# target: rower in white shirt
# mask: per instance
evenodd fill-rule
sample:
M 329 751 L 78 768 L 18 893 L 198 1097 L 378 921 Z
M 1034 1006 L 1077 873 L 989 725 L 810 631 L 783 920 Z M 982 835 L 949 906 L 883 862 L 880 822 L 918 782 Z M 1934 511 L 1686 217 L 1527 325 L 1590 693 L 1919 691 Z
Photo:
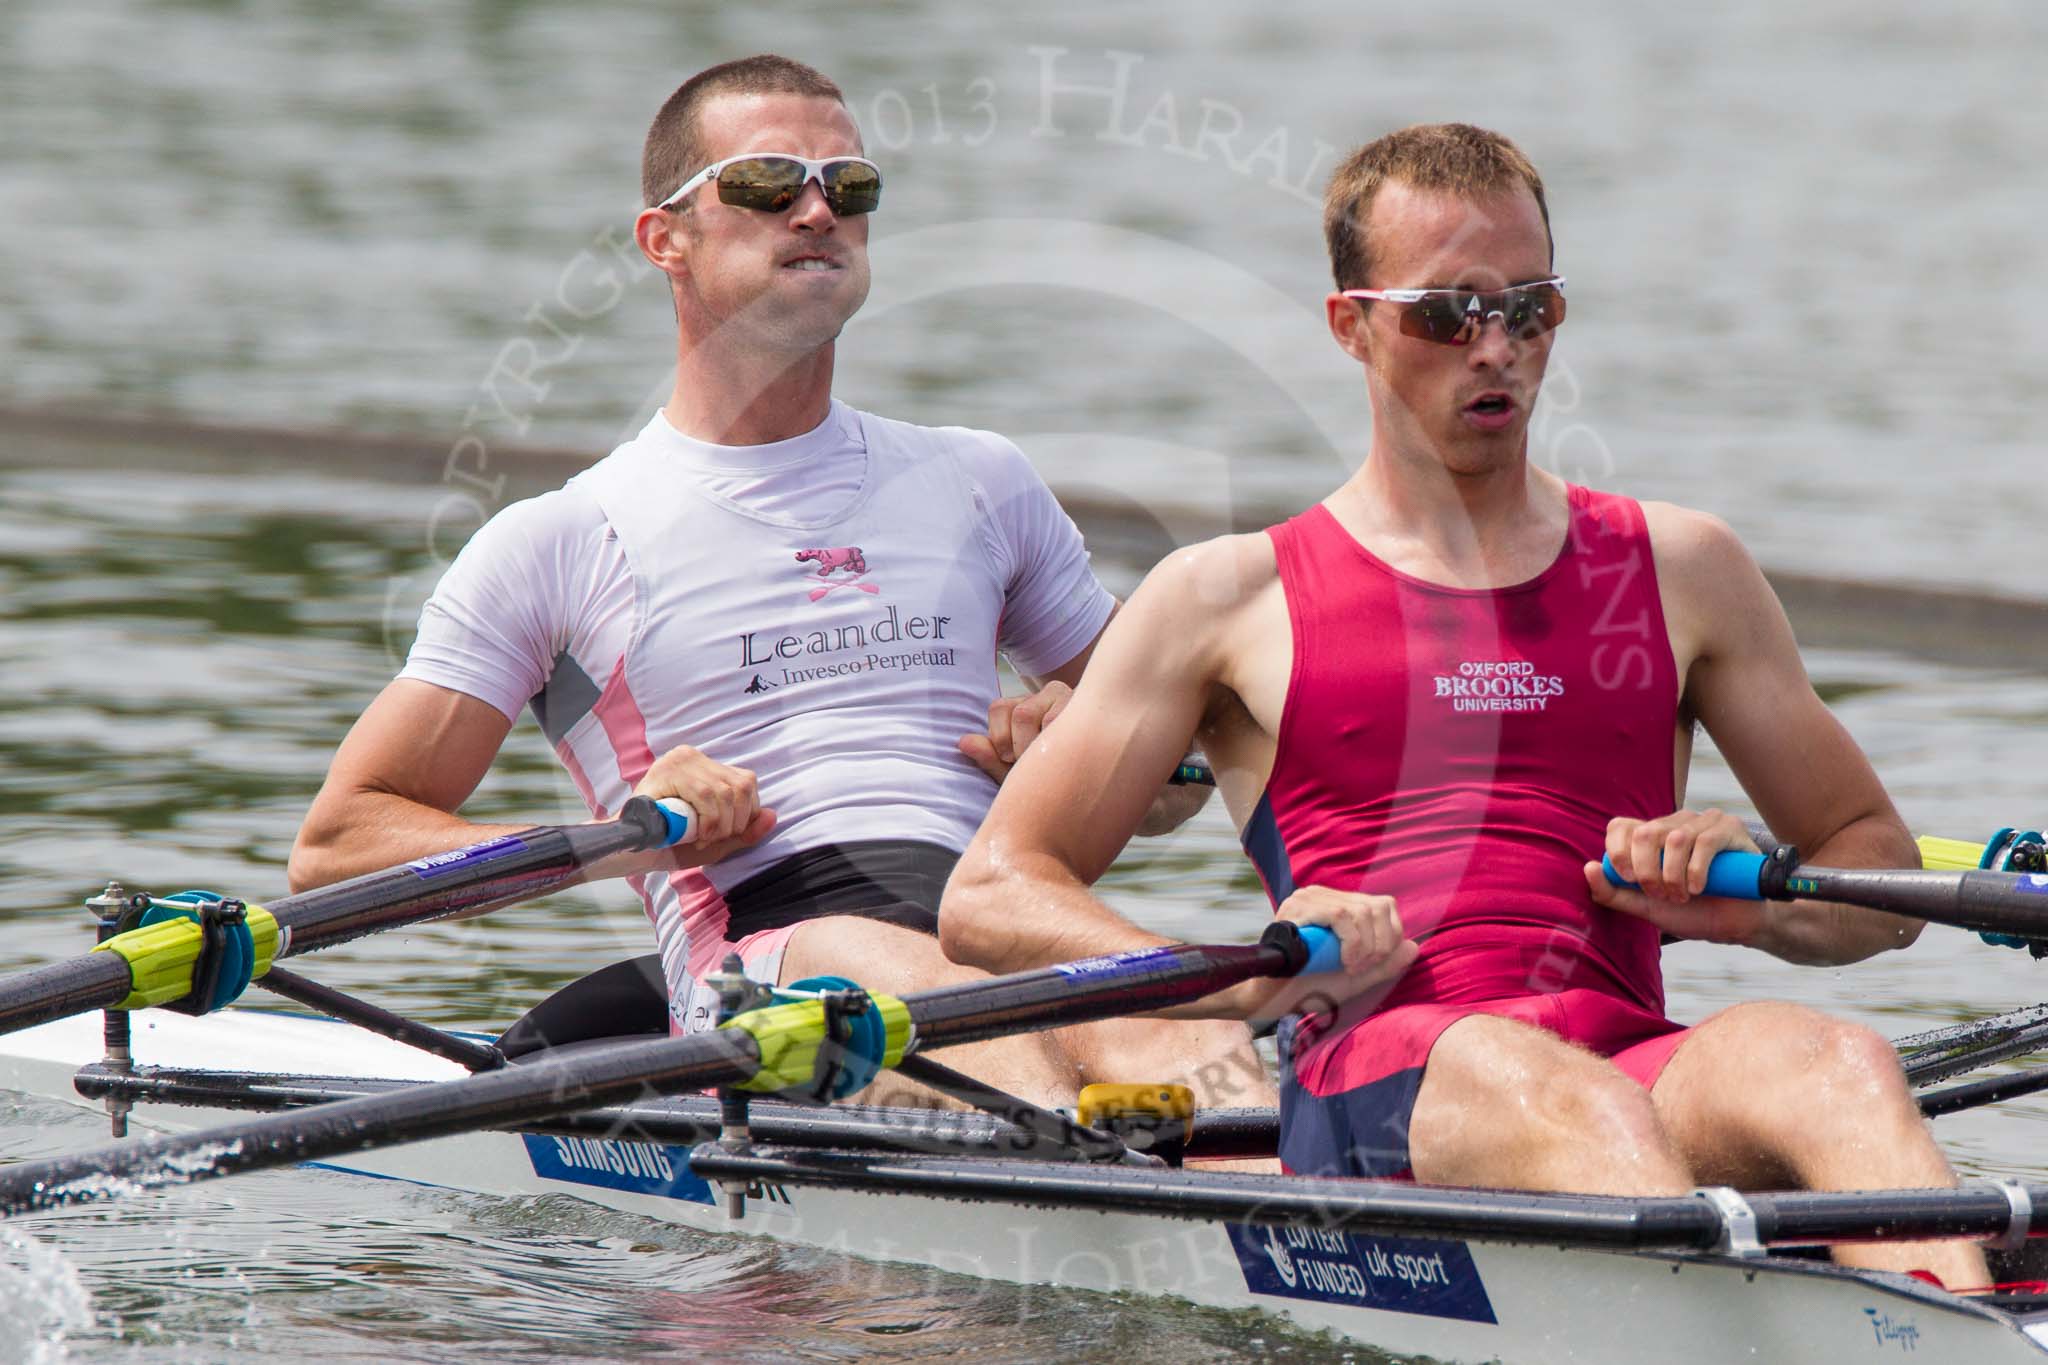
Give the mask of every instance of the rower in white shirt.
M 710 1027 L 718 1005 L 702 979 L 735 953 L 750 977 L 773 984 L 829 973 L 896 993 L 982 976 L 946 960 L 935 940 L 940 892 L 1010 765 L 1059 711 L 1116 605 L 1091 573 L 1079 534 L 1014 445 L 985 431 L 912 426 L 858 411 L 831 397 L 836 337 L 868 294 L 867 223 L 882 188 L 837 87 L 811 67 L 765 55 L 699 72 L 666 101 L 647 137 L 637 242 L 669 281 L 679 327 L 674 391 L 641 433 L 560 490 L 508 508 L 473 537 L 428 602 L 409 661 L 344 740 L 291 854 L 292 886 L 311 887 L 506 831 L 456 816 L 528 705 L 597 819 L 636 794 L 686 801 L 701 821 L 693 844 L 629 875 L 655 927 L 660 973 L 626 963 L 573 986 L 506 1036 L 511 1051 L 598 1033 Z M 1088 1080 L 1188 1081 L 1209 1102 L 1272 1103 L 1241 1023 L 1125 1021 L 959 1047 L 950 1061 L 1038 1103 L 1067 1103 Z M 1180 787 L 1162 793 L 1151 828 L 1171 828 L 1200 802 Z M 1035 689 L 1026 697 L 1001 698 L 999 651 Z

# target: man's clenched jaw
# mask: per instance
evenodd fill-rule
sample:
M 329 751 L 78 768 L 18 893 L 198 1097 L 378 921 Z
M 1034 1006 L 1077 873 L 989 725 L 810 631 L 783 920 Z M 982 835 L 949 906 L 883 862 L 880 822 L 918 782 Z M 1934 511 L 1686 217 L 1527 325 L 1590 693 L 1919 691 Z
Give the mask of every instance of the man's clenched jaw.
M 701 187 L 682 208 L 677 221 L 689 244 L 687 273 L 679 284 L 679 307 L 693 312 L 700 336 L 716 329 L 729 342 L 763 350 L 805 353 L 829 344 L 866 299 L 870 281 L 867 253 L 868 215 L 836 217 L 815 182 L 782 214 L 723 204 L 713 183 Z M 698 130 L 710 162 L 750 152 L 779 152 L 814 158 L 861 153 L 863 147 L 849 113 L 838 101 L 798 95 L 729 95 L 712 100 L 702 112 Z

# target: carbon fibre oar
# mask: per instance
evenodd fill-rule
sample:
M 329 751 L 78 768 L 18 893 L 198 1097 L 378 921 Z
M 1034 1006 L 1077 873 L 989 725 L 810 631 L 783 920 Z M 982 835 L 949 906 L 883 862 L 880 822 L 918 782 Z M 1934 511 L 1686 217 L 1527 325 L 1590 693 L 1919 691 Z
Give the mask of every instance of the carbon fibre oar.
M 2036 1004 L 1997 1015 L 1944 1026 L 1892 1040 L 1900 1055 L 1908 1081 L 1917 1086 L 1933 1084 L 2002 1061 L 2036 1052 L 2048 1043 L 2048 1004 Z
M 2039 833 L 2008 827 L 1999 830 L 1988 841 L 1976 842 L 1931 835 L 1914 836 L 1924 870 L 1946 871 L 1986 870 L 2048 872 L 2048 848 L 2044 850 Z M 1782 843 L 1762 822 L 1752 820 L 1745 825 L 1761 852 L 1767 855 Z
M 572 885 L 589 866 L 614 855 L 663 847 L 688 837 L 689 819 L 645 798 L 634 798 L 608 823 L 536 827 L 245 909 L 256 940 L 251 976 L 259 976 L 276 960 L 345 942 L 382 929 L 514 903 Z M 75 959 L 27 970 L 0 980 L 0 1034 L 92 1009 L 133 1008 L 179 999 L 192 991 L 193 970 L 203 950 L 200 925 L 183 920 L 132 930 Z
M 1998 1103 L 2048 1090 L 2048 1067 L 2038 1067 L 2008 1074 L 1989 1077 L 1918 1094 L 1915 1098 L 1922 1115 L 1932 1118 Z
M 1979 843 L 1928 835 L 1915 837 L 1922 869 L 1933 871 L 1987 871 L 2041 873 L 2048 872 L 2048 848 L 2039 832 L 2006 826 L 1995 832 L 1987 842 Z M 2014 933 L 1979 930 L 1981 939 L 1995 946 L 2027 950 L 2037 959 L 2048 955 L 2048 941 Z M 1781 844 L 1761 822 L 1749 822 L 1748 828 L 1760 851 L 1769 857 Z
M 1717 854 L 1711 864 L 1704 894 L 1751 900 L 1790 900 L 1809 897 L 1899 914 L 1965 929 L 2048 939 L 2048 875 L 2033 873 L 1872 869 L 1832 869 L 1799 866 L 1794 848 L 1780 844 L 1769 856 L 1734 849 Z M 1616 872 L 1610 860 L 1602 860 L 1609 881 L 1618 886 L 1634 886 Z
M 848 1147 L 980 1155 L 1039 1155 L 1058 1160 L 1087 1160 L 1087 1154 L 1004 1117 L 976 1110 L 910 1109 L 850 1104 L 787 1103 L 757 1098 L 750 1104 L 748 1124 L 754 1141 L 808 1147 Z M 122 1072 L 96 1062 L 78 1071 L 74 1087 L 84 1099 L 264 1112 L 275 1112 L 413 1088 L 426 1082 L 381 1079 L 287 1076 L 149 1066 Z M 719 1102 L 710 1096 L 682 1096 L 586 1110 L 516 1125 L 508 1131 L 533 1134 L 598 1137 L 687 1146 L 718 1138 L 722 1124 Z M 1195 1160 L 1271 1157 L 1278 1147 L 1278 1116 L 1276 1108 L 1203 1108 L 1187 1134 L 1183 1155 Z
M 185 1135 L 128 1142 L 85 1153 L 0 1168 L 0 1214 L 9 1215 L 229 1174 L 327 1158 L 477 1129 L 504 1126 L 643 1097 L 724 1085 L 773 1092 L 810 1084 L 828 1038 L 839 1038 L 828 1000 L 815 998 L 749 1011 L 706 1033 L 620 1044 L 434 1084 L 311 1107 Z M 894 998 L 863 997 L 887 1025 L 885 1065 L 923 1049 L 1143 1012 L 1199 998 L 1251 979 L 1334 969 L 1337 942 L 1330 932 L 1275 920 L 1257 946 L 1175 946 L 1127 952 Z
M 1920 835 L 1915 837 L 1923 869 L 1942 871 L 1991 870 L 2048 872 L 2048 865 L 2041 862 L 2042 848 L 2039 834 L 2008 828 L 1998 831 L 1988 842 L 1974 842 L 1932 835 Z M 1762 853 L 1769 854 L 1780 842 L 1759 822 L 1750 822 L 1748 828 Z

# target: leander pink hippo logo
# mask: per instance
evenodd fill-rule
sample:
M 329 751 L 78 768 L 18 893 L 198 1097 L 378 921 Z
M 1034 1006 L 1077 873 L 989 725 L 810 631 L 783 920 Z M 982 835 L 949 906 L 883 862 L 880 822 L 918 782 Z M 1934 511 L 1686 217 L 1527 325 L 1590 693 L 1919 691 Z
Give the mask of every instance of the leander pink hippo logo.
M 823 548 L 806 548 L 798 550 L 794 557 L 797 562 L 816 564 L 815 572 L 807 577 L 812 584 L 808 594 L 811 601 L 818 601 L 837 589 L 849 588 L 871 595 L 879 595 L 879 587 L 863 580 L 869 566 L 859 546 Z

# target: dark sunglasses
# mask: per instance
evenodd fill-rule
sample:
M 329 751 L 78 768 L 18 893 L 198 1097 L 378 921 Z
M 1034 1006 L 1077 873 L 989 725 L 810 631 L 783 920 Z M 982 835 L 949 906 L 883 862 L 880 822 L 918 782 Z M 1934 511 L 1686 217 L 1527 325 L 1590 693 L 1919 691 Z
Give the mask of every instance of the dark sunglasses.
M 715 181 L 721 203 L 771 213 L 782 213 L 791 207 L 814 178 L 819 183 L 827 204 L 835 216 L 845 217 L 873 212 L 879 204 L 882 179 L 878 165 L 864 158 L 851 156 L 812 159 L 784 153 L 752 153 L 728 158 L 703 168 L 656 208 L 670 209 L 708 181 Z
M 1489 293 L 1445 288 L 1407 289 L 1355 289 L 1341 291 L 1346 297 L 1400 304 L 1399 330 L 1402 334 L 1445 345 L 1465 345 L 1477 339 L 1487 321 L 1499 316 L 1509 337 L 1524 341 L 1556 328 L 1566 317 L 1565 277 L 1555 277 Z

